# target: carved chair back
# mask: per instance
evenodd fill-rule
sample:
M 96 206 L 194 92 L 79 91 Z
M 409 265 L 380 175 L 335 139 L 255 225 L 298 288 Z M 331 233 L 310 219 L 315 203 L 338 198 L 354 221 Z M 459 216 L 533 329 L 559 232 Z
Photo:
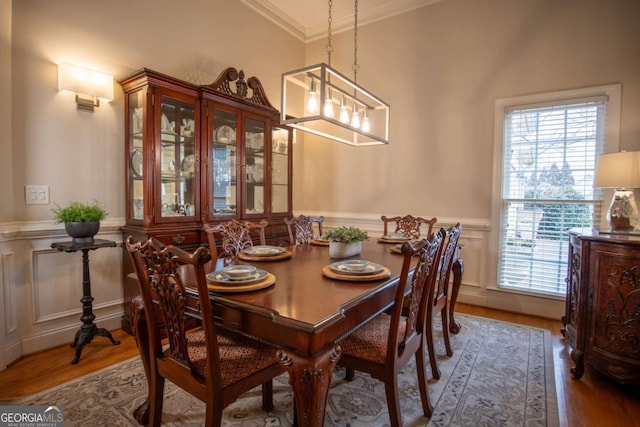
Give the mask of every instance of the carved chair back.
M 271 378 L 283 372 L 275 357 L 276 349 L 226 330 L 219 335 L 215 324 L 206 279 L 205 266 L 211 259 L 209 249 L 200 246 L 193 254 L 174 246 L 165 246 L 153 237 L 143 243 L 134 243 L 130 236 L 125 243 L 131 256 L 138 279 L 144 306 L 149 343 L 149 396 L 150 414 L 149 425 L 159 427 L 161 423 L 165 378 L 206 403 L 205 425 L 220 426 L 223 408 L 233 401 L 241 394 L 263 383 L 263 409 L 269 410 L 273 408 Z M 182 272 L 193 278 L 197 289 L 199 310 L 203 320 L 200 327 L 189 330 L 186 313 L 187 293 Z M 161 338 L 161 327 L 168 339 L 169 348 L 163 352 Z
M 290 244 L 305 244 L 310 243 L 311 240 L 322 235 L 323 233 L 323 225 L 324 217 L 322 216 L 317 217 L 311 216 L 300 215 L 297 217 L 287 218 L 283 219 L 287 227 Z M 318 227 L 318 234 L 315 234 L 313 224 L 315 223 Z
M 455 260 L 455 254 L 458 249 L 458 243 L 462 228 L 461 224 L 457 223 L 456 225 L 449 228 L 446 233 L 447 237 L 447 242 L 438 263 L 439 269 L 438 277 L 434 287 L 430 291 L 428 297 L 430 303 L 427 305 L 426 322 L 425 326 L 426 330 L 425 335 L 427 342 L 427 347 L 433 378 L 439 379 L 441 374 L 439 369 L 435 352 L 435 346 L 433 336 L 433 316 L 439 312 L 441 315 L 441 323 L 446 353 L 449 357 L 453 355 L 453 351 L 450 342 L 448 317 L 448 288 L 452 267 Z
M 215 258 L 232 258 L 236 256 L 245 249 L 253 246 L 253 241 L 252 232 L 257 232 L 259 237 L 259 241 L 261 245 L 266 245 L 265 230 L 268 222 L 264 219 L 259 222 L 245 221 L 241 221 L 235 219 L 215 225 L 205 224 L 203 228 L 207 235 L 208 242 L 211 252 L 215 254 Z M 217 234 L 221 242 L 220 252 L 218 253 L 216 237 Z
M 419 217 L 415 217 L 411 215 L 388 217 L 383 215 L 381 219 L 383 222 L 383 235 L 388 235 L 389 225 L 394 226 L 393 233 L 401 233 L 404 235 L 413 239 L 418 239 L 421 234 L 428 236 L 431 235 L 434 224 L 437 222 L 437 218 L 434 217 L 430 219 Z M 427 227 L 424 233 L 421 233 L 421 225 L 426 225 Z
M 415 355 L 417 366 L 417 373 L 423 410 L 426 416 L 430 416 L 432 412 L 425 375 L 424 328 L 429 292 L 435 285 L 438 268 L 438 261 L 442 250 L 446 231 L 442 229 L 437 233 L 417 242 L 406 242 L 402 244 L 403 263 L 395 298 L 391 311 L 380 314 L 340 342 L 343 352 L 338 364 L 347 368 L 347 379 L 352 379 L 353 370 L 365 372 L 385 383 L 391 426 L 398 427 L 402 425 L 397 386 L 397 375 Z

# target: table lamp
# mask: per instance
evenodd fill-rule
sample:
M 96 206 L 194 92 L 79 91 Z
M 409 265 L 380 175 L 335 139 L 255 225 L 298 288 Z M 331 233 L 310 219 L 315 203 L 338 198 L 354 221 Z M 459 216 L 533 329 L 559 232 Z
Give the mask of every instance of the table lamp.
M 639 214 L 633 191 L 634 188 L 640 188 L 640 151 L 628 152 L 623 150 L 622 152 L 601 154 L 597 160 L 594 182 L 594 187 L 614 189 L 614 194 L 607 215 L 607 220 L 612 232 L 627 232 L 633 230 L 638 223 Z

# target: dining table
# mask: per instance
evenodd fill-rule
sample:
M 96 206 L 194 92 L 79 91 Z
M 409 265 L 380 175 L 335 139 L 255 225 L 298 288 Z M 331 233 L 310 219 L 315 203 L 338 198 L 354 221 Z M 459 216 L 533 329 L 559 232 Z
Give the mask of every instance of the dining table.
M 340 341 L 374 317 L 390 308 L 393 303 L 404 257 L 391 251 L 389 245 L 370 240 L 363 242 L 361 254 L 348 258 L 364 260 L 385 267 L 384 273 L 371 280 L 364 280 L 356 275 L 354 281 L 343 275 L 328 274 L 327 266 L 338 261 L 329 257 L 328 247 L 306 244 L 287 247 L 290 256 L 269 260 L 267 256 L 263 261 L 246 261 L 237 257 L 231 260 L 231 264 L 250 264 L 273 275 L 275 282 L 267 287 L 244 292 L 219 292 L 211 289 L 209 295 L 213 305 L 214 321 L 221 327 L 233 329 L 273 345 L 278 349 L 275 357 L 288 374 L 295 399 L 299 426 L 323 426 L 326 406 L 333 370 L 341 356 Z M 149 353 L 143 305 L 140 298 L 135 298 L 131 307 L 131 317 L 145 372 L 149 376 Z M 458 333 L 460 326 L 454 320 L 454 307 L 461 281 L 463 266 L 462 259 L 458 256 L 454 265 L 449 315 L 451 332 Z M 187 314 L 202 321 L 209 321 L 201 318 L 196 288 L 187 270 L 183 272 L 187 290 Z M 134 416 L 141 424 L 148 421 L 148 400 L 134 411 Z M 208 268 L 212 273 L 223 267 L 223 260 L 218 260 Z

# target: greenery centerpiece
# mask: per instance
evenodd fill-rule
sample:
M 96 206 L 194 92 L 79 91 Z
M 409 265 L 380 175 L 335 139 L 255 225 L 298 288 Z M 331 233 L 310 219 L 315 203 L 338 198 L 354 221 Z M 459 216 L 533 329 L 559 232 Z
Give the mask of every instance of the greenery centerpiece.
M 64 223 L 66 232 L 71 236 L 74 243 L 82 244 L 83 243 L 93 243 L 94 237 L 98 232 L 100 227 L 100 221 L 107 217 L 108 212 L 97 200 L 90 203 L 85 203 L 74 201 L 63 207 L 59 206 L 57 202 L 52 210 L 55 223 Z
M 356 255 L 361 252 L 362 242 L 369 239 L 368 233 L 367 232 L 352 226 L 342 226 L 340 227 L 331 229 L 325 232 L 321 238 L 329 241 L 329 254 L 331 258 L 344 258 Z

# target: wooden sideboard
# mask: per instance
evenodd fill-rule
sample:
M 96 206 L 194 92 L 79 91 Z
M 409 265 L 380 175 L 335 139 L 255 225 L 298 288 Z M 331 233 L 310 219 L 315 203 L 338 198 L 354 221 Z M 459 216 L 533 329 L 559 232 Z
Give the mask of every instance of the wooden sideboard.
M 575 364 L 571 371 L 572 378 L 580 379 L 584 373 L 584 362 L 620 383 L 640 383 L 640 235 L 607 234 L 589 229 L 570 230 L 569 259 L 567 283 L 566 312 L 562 319 L 564 328 L 562 332 L 571 348 L 571 357 Z

